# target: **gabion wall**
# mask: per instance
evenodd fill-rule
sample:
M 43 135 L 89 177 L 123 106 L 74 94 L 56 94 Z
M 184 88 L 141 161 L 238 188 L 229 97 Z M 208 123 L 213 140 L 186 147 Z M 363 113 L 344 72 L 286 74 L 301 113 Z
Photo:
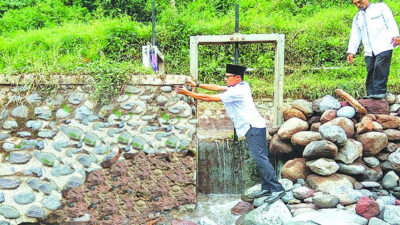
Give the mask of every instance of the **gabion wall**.
M 193 141 L 197 127 L 196 108 L 189 98 L 176 94 L 173 90 L 173 85 L 184 83 L 185 76 L 132 76 L 131 84 L 124 88 L 126 92 L 109 105 L 101 106 L 97 105 L 89 99 L 89 91 L 85 87 L 90 77 L 85 75 L 76 80 L 66 76 L 58 76 L 61 86 L 56 95 L 46 97 L 24 85 L 24 80 L 19 80 L 17 86 L 12 78 L 1 78 L 0 139 L 0 224 L 15 224 L 26 222 L 44 221 L 50 218 L 61 221 L 105 221 L 104 224 L 140 223 L 158 212 L 195 202 L 196 166 L 196 147 Z M 51 216 L 51 212 L 62 212 L 55 215 Z

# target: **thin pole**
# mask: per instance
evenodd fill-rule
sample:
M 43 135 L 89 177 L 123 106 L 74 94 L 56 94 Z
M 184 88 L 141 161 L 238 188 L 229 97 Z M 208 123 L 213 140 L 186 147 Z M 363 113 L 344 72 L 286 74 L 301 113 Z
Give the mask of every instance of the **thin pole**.
M 235 33 L 238 33 L 239 31 L 239 6 L 237 3 L 235 6 Z M 239 57 L 239 44 L 237 41 L 235 44 L 235 53 L 234 57 L 235 65 L 238 65 Z M 234 145 L 238 145 L 239 143 L 237 133 L 235 128 L 234 130 Z
M 152 3 L 152 45 L 155 46 L 155 1 L 153 0 Z
M 239 31 L 239 4 L 236 4 L 235 7 L 235 33 L 238 33 Z M 235 61 L 235 65 L 238 65 L 239 55 L 239 43 L 236 42 L 235 45 L 235 55 L 234 59 Z

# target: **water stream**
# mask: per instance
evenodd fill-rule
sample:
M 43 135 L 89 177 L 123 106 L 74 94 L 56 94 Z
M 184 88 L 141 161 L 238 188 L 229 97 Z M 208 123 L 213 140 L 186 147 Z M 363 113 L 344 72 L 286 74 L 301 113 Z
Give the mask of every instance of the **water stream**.
M 240 195 L 226 194 L 210 194 L 208 195 L 198 194 L 197 199 L 197 203 L 196 210 L 188 215 L 187 215 L 182 218 L 200 225 L 234 225 L 236 220 L 241 216 L 231 214 L 231 208 L 235 206 L 240 200 Z

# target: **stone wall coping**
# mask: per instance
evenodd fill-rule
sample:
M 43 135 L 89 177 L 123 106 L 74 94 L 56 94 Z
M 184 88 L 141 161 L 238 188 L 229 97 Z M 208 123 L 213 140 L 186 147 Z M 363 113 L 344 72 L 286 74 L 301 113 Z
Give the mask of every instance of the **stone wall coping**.
M 29 74 L 7 75 L 2 74 L 0 77 L 0 86 L 21 86 L 26 84 L 30 84 L 34 83 L 39 84 L 52 84 L 57 83 L 61 85 L 85 85 L 94 82 L 93 78 L 90 74 L 70 75 L 61 74 L 53 75 L 33 74 Z M 185 84 L 185 79 L 189 76 L 185 75 L 171 75 L 132 75 L 130 80 L 127 84 L 153 85 L 174 85 Z

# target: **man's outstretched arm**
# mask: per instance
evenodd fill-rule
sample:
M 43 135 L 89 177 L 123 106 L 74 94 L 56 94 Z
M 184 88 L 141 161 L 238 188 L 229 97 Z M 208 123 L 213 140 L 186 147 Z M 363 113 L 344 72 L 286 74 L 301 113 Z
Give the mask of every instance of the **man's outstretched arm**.
M 197 83 L 190 79 L 188 79 L 187 78 L 186 83 L 192 87 L 198 87 L 208 90 L 215 91 L 226 91 L 227 89 L 227 87 L 225 86 L 216 85 L 212 84 L 206 84 Z M 196 85 L 198 84 L 198 86 Z
M 192 97 L 198 100 L 207 101 L 221 101 L 220 97 L 217 95 L 213 95 L 201 94 L 189 91 L 185 88 L 177 88 L 176 91 L 179 94 L 184 94 L 184 95 Z

